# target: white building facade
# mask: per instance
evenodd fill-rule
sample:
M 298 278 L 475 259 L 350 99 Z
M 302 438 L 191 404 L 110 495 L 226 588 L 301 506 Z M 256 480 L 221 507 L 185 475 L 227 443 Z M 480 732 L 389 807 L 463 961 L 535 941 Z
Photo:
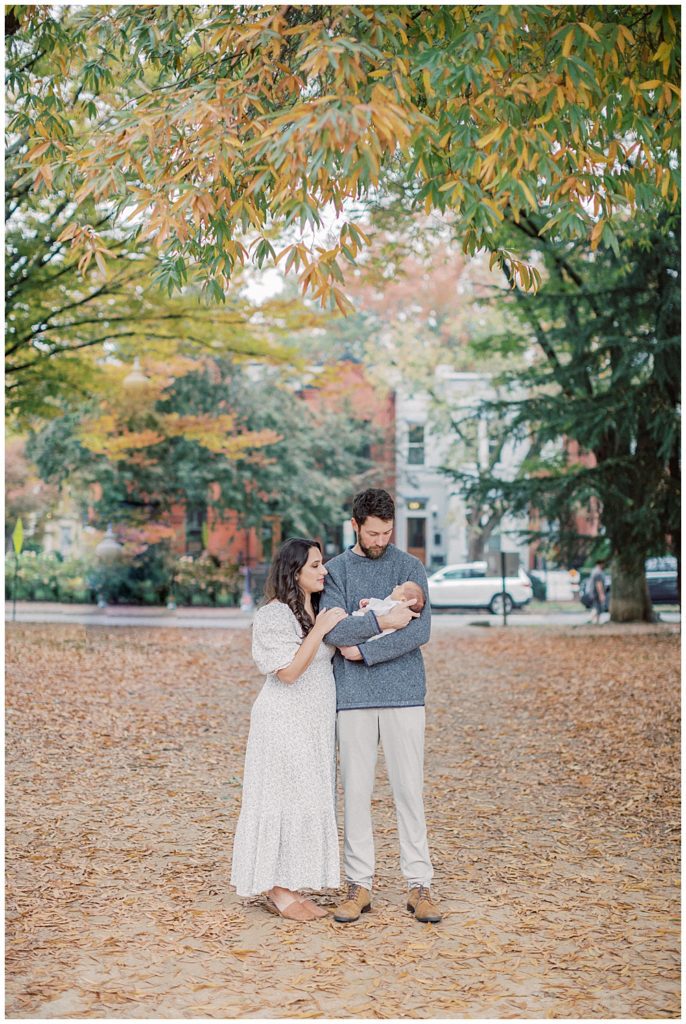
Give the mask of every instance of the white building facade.
M 468 561 L 468 526 L 464 502 L 454 481 L 439 469 L 447 460 L 452 438 L 443 431 L 438 432 L 431 422 L 429 395 L 425 392 L 411 392 L 399 384 L 396 391 L 396 452 L 397 480 L 396 545 L 419 558 L 430 573 L 444 565 Z M 496 398 L 490 375 L 454 371 L 451 367 L 439 366 L 436 371 L 435 389 L 447 403 L 454 418 L 463 421 L 470 419 L 470 413 L 482 400 Z M 528 567 L 528 545 L 515 535 L 515 531 L 527 528 L 528 519 L 505 516 L 486 544 L 486 551 L 518 552 L 521 566 Z M 459 468 L 472 472 L 489 463 L 489 439 L 486 421 L 474 417 L 471 444 L 465 447 L 465 460 Z M 509 440 L 503 446 L 497 468 L 499 474 L 514 475 L 524 456 L 525 447 Z

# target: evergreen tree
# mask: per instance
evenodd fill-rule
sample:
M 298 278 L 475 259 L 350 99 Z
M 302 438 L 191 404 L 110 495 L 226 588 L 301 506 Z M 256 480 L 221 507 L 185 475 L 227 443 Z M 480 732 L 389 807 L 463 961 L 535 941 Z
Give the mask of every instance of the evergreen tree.
M 667 546 L 680 558 L 679 410 L 680 406 L 680 236 L 679 220 L 665 213 L 653 220 L 627 222 L 617 249 L 591 251 L 586 243 L 562 244 L 540 238 L 539 225 L 524 219 L 514 230 L 531 235 L 532 258 L 541 257 L 544 282 L 536 297 L 515 287 L 514 304 L 521 331 L 500 338 L 502 351 L 534 347 L 536 355 L 528 369 L 507 375 L 504 381 L 517 388 L 520 397 L 485 404 L 483 412 L 507 417 L 513 436 L 534 437 L 537 453 L 524 463 L 524 473 L 512 480 L 504 479 L 495 469 L 472 478 L 462 474 L 462 488 L 471 500 L 501 500 L 514 512 L 524 513 L 533 506 L 558 526 L 558 540 L 566 542 L 571 510 L 598 501 L 603 531 L 612 557 L 612 619 L 618 621 L 649 619 L 652 613 L 643 568 L 646 557 L 663 552 Z M 591 459 L 570 458 L 568 442 L 575 442 Z

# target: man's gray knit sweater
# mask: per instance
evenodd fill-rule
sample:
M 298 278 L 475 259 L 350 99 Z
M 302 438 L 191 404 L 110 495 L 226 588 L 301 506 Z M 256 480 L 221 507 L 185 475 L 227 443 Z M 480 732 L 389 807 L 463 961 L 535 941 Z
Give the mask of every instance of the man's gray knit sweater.
M 337 695 L 337 709 L 423 706 L 425 701 L 425 673 L 420 646 L 428 642 L 430 634 L 430 610 L 426 572 L 418 559 L 389 544 L 381 558 L 373 559 L 355 554 L 351 547 L 325 564 L 328 574 L 319 608 L 341 607 L 348 612 L 348 617 L 336 625 L 325 637 L 325 642 L 338 646 L 358 646 L 364 661 L 348 661 L 337 651 L 333 663 Z M 426 595 L 426 603 L 421 615 L 403 628 L 378 638 L 372 643 L 365 642 L 382 631 L 373 612 L 357 617 L 352 616 L 362 598 L 385 598 L 398 585 L 409 580 L 419 583 Z

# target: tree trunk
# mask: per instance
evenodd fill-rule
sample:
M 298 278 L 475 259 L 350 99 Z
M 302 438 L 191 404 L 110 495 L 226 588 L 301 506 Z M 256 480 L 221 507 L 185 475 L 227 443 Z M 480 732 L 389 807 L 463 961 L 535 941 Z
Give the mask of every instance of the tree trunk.
M 468 545 L 467 562 L 484 561 L 485 540 L 480 531 L 468 530 Z
M 634 558 L 622 559 L 616 556 L 612 563 L 612 578 L 610 600 L 610 614 L 612 622 L 654 622 L 653 609 L 648 590 L 644 567 L 644 560 L 642 556 L 638 559 Z
M 480 525 L 484 516 L 484 509 L 477 505 L 472 507 L 471 512 L 472 519 L 467 531 L 467 541 L 468 545 L 467 562 L 486 561 L 485 551 L 486 545 L 503 516 L 497 512 L 485 512 L 489 517 L 485 526 Z

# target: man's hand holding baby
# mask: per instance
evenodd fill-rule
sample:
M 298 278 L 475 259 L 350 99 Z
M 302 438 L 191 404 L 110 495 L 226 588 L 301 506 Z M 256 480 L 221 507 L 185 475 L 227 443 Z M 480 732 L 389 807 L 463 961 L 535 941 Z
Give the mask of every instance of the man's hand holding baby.
M 411 606 L 415 604 L 415 598 L 408 600 L 402 600 L 388 612 L 377 617 L 378 624 L 381 629 L 403 629 L 413 618 L 418 618 L 420 613 L 411 610 Z

